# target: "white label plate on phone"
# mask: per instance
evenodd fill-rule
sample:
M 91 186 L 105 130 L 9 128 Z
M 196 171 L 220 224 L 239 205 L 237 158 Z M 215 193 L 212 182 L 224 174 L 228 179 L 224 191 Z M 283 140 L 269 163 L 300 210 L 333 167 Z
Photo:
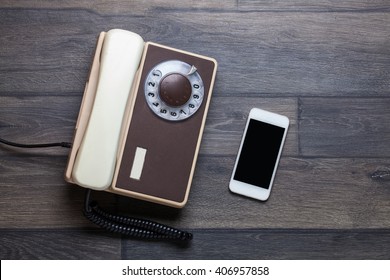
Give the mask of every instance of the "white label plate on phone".
M 145 160 L 147 150 L 143 148 L 137 147 L 133 163 L 130 175 L 130 178 L 137 180 L 140 180 Z

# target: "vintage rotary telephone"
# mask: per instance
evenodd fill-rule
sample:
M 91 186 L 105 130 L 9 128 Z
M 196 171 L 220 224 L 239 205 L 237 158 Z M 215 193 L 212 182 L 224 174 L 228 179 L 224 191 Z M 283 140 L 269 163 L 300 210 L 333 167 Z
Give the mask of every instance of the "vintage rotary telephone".
M 215 59 L 201 56 L 149 42 L 145 43 L 139 35 L 125 30 L 114 29 L 100 34 L 89 78 L 86 87 L 75 131 L 73 144 L 65 174 L 66 181 L 91 189 L 101 190 L 178 208 L 183 207 L 187 201 L 213 87 L 217 66 Z M 177 231 L 161 225 L 152 226 L 151 222 L 130 220 L 126 218 L 105 214 L 95 206 L 88 205 L 88 192 L 85 212 L 87 217 L 107 229 L 124 233 L 133 232 L 135 236 L 187 239 L 192 235 L 185 233 L 174 233 Z
M 66 181 L 87 188 L 84 213 L 88 219 L 108 230 L 136 237 L 187 240 L 193 238 L 191 234 L 153 222 L 109 214 L 100 209 L 95 202 L 90 202 L 91 190 L 105 191 L 178 208 L 183 207 L 187 202 L 217 69 L 217 62 L 213 59 L 149 42 L 145 43 L 139 35 L 129 31 L 115 29 L 100 33 L 89 77 L 85 89 L 65 174 Z

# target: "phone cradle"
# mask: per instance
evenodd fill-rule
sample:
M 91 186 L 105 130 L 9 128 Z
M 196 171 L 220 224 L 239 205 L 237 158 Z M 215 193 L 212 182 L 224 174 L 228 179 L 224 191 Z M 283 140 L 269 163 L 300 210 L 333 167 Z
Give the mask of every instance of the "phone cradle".
M 73 146 L 69 156 L 65 177 L 67 181 L 90 189 L 101 190 L 152 202 L 179 208 L 184 206 L 187 201 L 212 93 L 218 63 L 214 59 L 175 49 L 150 42 L 144 43 L 140 36 L 132 32 L 116 29 L 100 33 L 88 81 L 86 85 L 74 136 Z

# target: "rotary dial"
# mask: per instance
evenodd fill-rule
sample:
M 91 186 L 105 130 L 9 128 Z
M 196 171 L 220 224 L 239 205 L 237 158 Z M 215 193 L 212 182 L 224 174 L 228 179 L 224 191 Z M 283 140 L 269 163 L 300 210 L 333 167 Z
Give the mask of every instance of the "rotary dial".
M 198 110 L 202 103 L 204 95 L 204 87 L 203 82 L 195 66 L 189 64 L 178 60 L 169 60 L 156 65 L 149 73 L 146 78 L 144 87 L 145 97 L 148 105 L 155 114 L 164 119 L 172 121 L 177 121 L 186 119 L 193 115 Z

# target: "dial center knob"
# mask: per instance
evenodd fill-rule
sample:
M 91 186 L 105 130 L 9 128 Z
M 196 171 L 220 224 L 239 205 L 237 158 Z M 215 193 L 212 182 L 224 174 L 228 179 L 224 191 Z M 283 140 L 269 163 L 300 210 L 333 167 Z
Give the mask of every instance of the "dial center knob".
M 159 93 L 161 98 L 163 102 L 170 106 L 178 107 L 183 105 L 190 99 L 192 91 L 190 81 L 186 77 L 181 74 L 176 73 L 172 73 L 164 77 L 160 83 L 160 88 Z

